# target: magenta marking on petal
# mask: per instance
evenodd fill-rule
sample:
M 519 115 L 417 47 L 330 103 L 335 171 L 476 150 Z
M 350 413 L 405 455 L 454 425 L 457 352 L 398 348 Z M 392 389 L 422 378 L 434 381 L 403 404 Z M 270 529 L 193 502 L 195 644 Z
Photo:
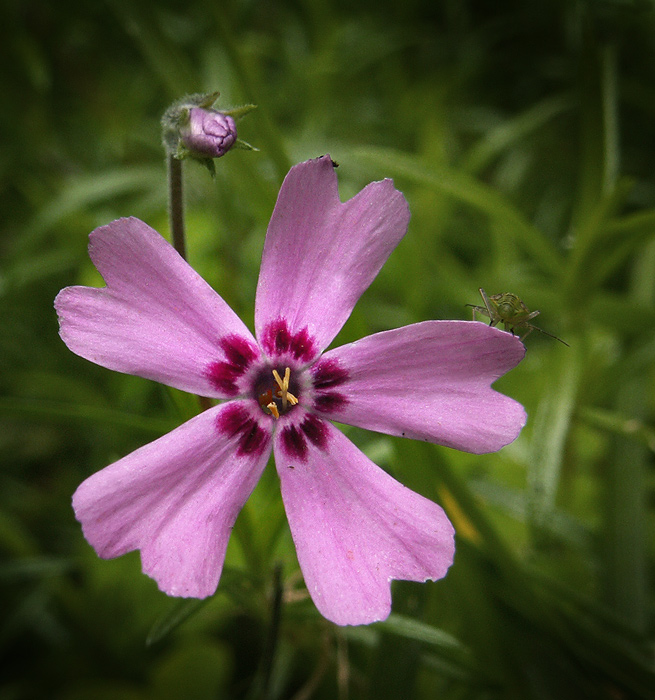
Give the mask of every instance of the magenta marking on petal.
M 288 425 L 282 431 L 281 436 L 283 445 L 285 450 L 289 456 L 297 458 L 304 462 L 307 457 L 307 447 L 306 440 L 301 430 L 296 425 Z
M 236 371 L 234 366 L 226 362 L 214 362 L 209 365 L 206 371 L 207 376 L 209 380 L 216 389 L 228 396 L 236 396 L 238 393 L 238 388 L 236 384 L 236 380 L 243 373 L 237 370 Z
M 326 413 L 330 413 L 337 412 L 343 409 L 349 402 L 347 397 L 337 392 L 328 392 L 319 394 L 314 399 L 313 406 L 315 410 Z
M 237 380 L 249 367 L 258 356 L 257 350 L 246 339 L 236 335 L 230 335 L 220 339 L 219 344 L 227 359 L 226 361 L 217 361 L 210 363 L 206 371 L 206 375 L 213 386 L 218 390 L 228 396 L 234 396 L 238 394 Z
M 348 371 L 340 365 L 336 359 L 323 359 L 315 364 L 312 368 L 311 372 L 313 377 L 314 388 L 320 391 L 343 384 L 349 377 Z
M 319 360 L 311 369 L 313 384 L 316 394 L 314 398 L 314 408 L 319 411 L 328 413 L 332 412 L 336 412 L 344 408 L 348 404 L 348 399 L 343 394 L 330 390 L 344 383 L 349 379 L 349 373 L 344 367 L 339 364 L 338 360 L 332 358 Z
M 288 425 L 282 430 L 281 437 L 284 448 L 290 457 L 306 462 L 308 454 L 308 449 L 307 440 L 320 449 L 325 450 L 327 446 L 329 432 L 327 424 L 318 417 L 308 414 L 304 419 L 302 423 L 298 425 Z
M 248 432 L 244 431 L 237 453 L 238 455 L 253 454 L 262 454 L 264 450 L 267 446 L 269 441 L 269 434 L 252 418 L 252 426 Z
M 278 318 L 267 325 L 263 333 L 262 344 L 268 355 L 273 356 L 279 355 L 288 351 L 290 343 L 290 335 L 287 323 L 283 318 Z
M 247 409 L 243 406 L 237 403 L 233 403 L 226 408 L 217 418 L 217 424 L 220 430 L 226 433 L 229 437 L 233 437 L 244 430 L 244 426 L 253 420 Z
M 315 416 L 308 414 L 300 427 L 310 441 L 316 446 L 321 449 L 325 449 L 327 443 L 328 429 L 324 421 Z
M 230 335 L 221 339 L 220 345 L 224 352 L 229 363 L 234 366 L 241 368 L 244 372 L 258 356 L 257 350 L 244 338 L 236 335 Z
M 296 359 L 302 362 L 310 361 L 316 354 L 315 342 L 306 327 L 300 330 L 294 335 L 290 332 L 287 321 L 281 317 L 267 324 L 262 335 L 262 345 L 270 358 L 289 353 Z
M 218 417 L 216 422 L 218 430 L 225 433 L 231 438 L 240 435 L 237 455 L 256 454 L 261 454 L 267 446 L 270 437 L 269 432 L 261 427 L 257 421 L 244 406 L 235 403 L 227 407 Z
M 306 326 L 292 337 L 291 346 L 291 350 L 295 358 L 300 361 L 309 361 L 315 354 L 315 344 L 313 339 L 310 335 Z

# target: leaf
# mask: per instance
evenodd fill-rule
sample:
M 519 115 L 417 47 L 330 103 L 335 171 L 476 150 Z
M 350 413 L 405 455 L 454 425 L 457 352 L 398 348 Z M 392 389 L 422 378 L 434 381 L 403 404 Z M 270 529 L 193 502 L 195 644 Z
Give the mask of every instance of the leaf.
M 373 166 L 376 172 L 383 171 L 387 176 L 400 177 L 429 188 L 451 197 L 480 211 L 499 224 L 515 244 L 521 247 L 532 256 L 536 265 L 554 276 L 558 275 L 562 262 L 561 255 L 540 230 L 527 220 L 524 216 L 503 194 L 465 173 L 444 167 L 437 168 L 426 164 L 417 156 L 409 155 L 390 149 L 369 147 L 355 150 L 353 157 L 366 165 Z
M 13 397 L 4 398 L 0 396 L 0 416 L 6 419 L 33 419 L 46 420 L 68 424 L 70 420 L 127 427 L 158 435 L 165 433 L 175 427 L 175 423 L 171 420 L 147 417 L 108 408 L 103 406 L 83 405 L 48 400 Z
M 204 599 L 184 599 L 176 601 L 175 605 L 155 622 L 149 632 L 146 638 L 146 646 L 150 647 L 163 639 L 171 633 L 206 605 L 212 598 L 206 598 Z
M 36 556 L 32 557 L 21 558 L 6 562 L 0 563 L 0 581 L 7 581 L 60 576 L 68 572 L 76 566 L 75 560 L 60 558 L 52 556 Z
M 376 628 L 395 634 L 404 638 L 422 642 L 434 647 L 445 653 L 465 656 L 469 653 L 468 649 L 453 636 L 442 630 L 415 619 L 392 612 L 385 621 L 377 623 Z

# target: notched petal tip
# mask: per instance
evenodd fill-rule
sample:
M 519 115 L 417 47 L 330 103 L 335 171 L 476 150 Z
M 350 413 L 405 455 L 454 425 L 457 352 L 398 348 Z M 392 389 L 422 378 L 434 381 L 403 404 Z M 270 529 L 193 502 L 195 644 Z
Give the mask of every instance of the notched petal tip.
M 234 395 L 234 386 L 218 371 L 217 381 L 212 382 L 213 375 L 207 368 L 227 355 L 231 368 L 237 367 L 242 360 L 228 350 L 218 351 L 223 338 L 239 338 L 256 348 L 256 343 L 249 330 L 223 300 L 183 259 L 166 240 L 144 222 L 132 217 L 120 219 L 94 230 L 89 237 L 89 255 L 107 285 L 103 287 L 69 287 L 61 291 L 54 302 L 60 321 L 60 334 L 69 349 L 84 358 L 110 369 L 151 379 L 185 391 L 215 398 L 227 398 Z
M 102 558 L 111 558 L 139 549 L 144 573 L 155 579 L 160 589 L 169 595 L 202 598 L 212 595 L 218 585 L 229 537 L 238 514 L 254 487 L 268 459 L 271 450 L 263 449 L 259 434 L 252 425 L 239 425 L 233 434 L 220 429 L 221 419 L 230 412 L 231 402 L 206 410 L 176 429 L 91 476 L 80 485 L 73 496 L 73 507 L 86 539 Z
M 406 233 L 409 219 L 409 208 L 405 199 L 389 179 L 371 183 L 346 202 L 340 200 L 336 175 L 330 156 L 324 156 L 295 166 L 290 170 L 280 190 L 267 232 L 257 292 L 255 322 L 258 338 L 262 339 L 266 326 L 277 318 L 288 318 L 291 334 L 308 327 L 317 349 L 322 350 L 331 342 L 346 321 L 360 296 L 368 288 L 391 253 Z M 285 270 L 293 273 L 280 279 Z
M 349 380 L 337 388 L 347 401 L 341 404 L 335 418 L 340 422 L 397 436 L 426 441 L 477 454 L 496 451 L 514 440 L 525 423 L 525 411 L 519 403 L 491 388 L 492 383 L 519 363 L 526 352 L 518 339 L 484 324 L 467 321 L 427 321 L 373 335 L 330 351 L 323 356 L 321 363 L 337 362 L 349 372 Z
M 286 510 L 307 588 L 321 614 L 339 626 L 367 624 L 388 617 L 391 605 L 390 581 L 394 579 L 416 581 L 437 580 L 445 575 L 454 558 L 454 531 L 446 515 L 438 505 L 407 489 L 363 455 L 342 433 L 323 421 L 325 441 L 320 446 L 307 439 L 303 459 L 290 455 L 283 435 L 276 436 L 276 463 Z

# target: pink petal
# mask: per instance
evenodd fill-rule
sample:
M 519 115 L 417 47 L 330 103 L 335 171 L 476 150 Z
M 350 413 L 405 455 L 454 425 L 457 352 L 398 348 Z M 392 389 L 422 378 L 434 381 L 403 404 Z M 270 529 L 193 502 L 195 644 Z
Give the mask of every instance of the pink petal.
M 277 433 L 275 441 L 275 456 L 286 511 L 306 585 L 318 609 L 324 617 L 340 625 L 366 624 L 387 618 L 391 606 L 390 579 L 420 581 L 442 579 L 454 558 L 454 531 L 442 508 L 403 486 L 372 462 L 339 431 L 324 420 L 307 432 L 304 455 L 295 448 L 290 450 L 282 430 Z
M 107 368 L 152 379 L 189 392 L 221 398 L 235 393 L 222 391 L 210 378 L 210 364 L 226 360 L 221 344 L 245 343 L 256 349 L 255 341 L 243 323 L 221 298 L 178 254 L 157 232 L 138 219 L 128 218 L 115 221 L 92 232 L 90 236 L 89 254 L 107 284 L 104 288 L 70 287 L 61 291 L 55 302 L 60 322 L 60 333 L 67 346 L 78 355 Z
M 518 364 L 526 352 L 523 344 L 513 335 L 479 322 L 457 321 L 429 321 L 376 334 L 326 353 L 317 364 L 327 363 L 334 375 L 336 367 L 346 379 L 337 387 L 335 409 L 325 413 L 337 421 L 389 434 L 427 441 L 474 453 L 496 451 L 517 437 L 526 420 L 525 411 L 519 403 L 491 389 L 491 383 Z
M 409 219 L 409 210 L 403 195 L 395 189 L 391 180 L 371 183 L 349 201 L 340 203 L 336 174 L 329 155 L 297 165 L 291 169 L 282 185 L 268 229 L 257 291 L 255 322 L 257 336 L 260 342 L 268 337 L 268 324 L 286 324 L 288 333 L 293 337 L 304 332 L 316 340 L 316 354 L 330 343 L 347 319 L 360 296 L 369 286 L 390 254 L 405 234 Z
M 155 441 L 142 447 L 90 477 L 80 485 L 73 497 L 73 506 L 86 538 L 102 558 L 112 558 L 140 548 L 144 573 L 155 579 L 160 589 L 169 595 L 201 598 L 211 595 L 216 589 L 221 573 L 229 536 L 237 516 L 258 480 L 270 454 L 270 435 L 248 413 L 245 402 L 229 402 L 206 411 Z

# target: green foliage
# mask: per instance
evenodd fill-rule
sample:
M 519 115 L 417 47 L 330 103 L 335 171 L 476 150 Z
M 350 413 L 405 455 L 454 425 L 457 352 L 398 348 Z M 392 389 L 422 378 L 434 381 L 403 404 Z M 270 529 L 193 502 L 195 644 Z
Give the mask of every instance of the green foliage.
M 655 400 L 655 90 L 655 13 L 649 0 L 493 3 L 452 0 L 391 2 L 149 2 L 63 3 L 3 3 L 3 84 L 0 223 L 0 417 L 0 652 L 4 658 L 1 699 L 305 698 L 596 699 L 655 698 L 653 607 Z M 497 454 L 477 456 L 352 430 L 348 434 L 374 459 L 404 483 L 444 506 L 458 531 L 456 562 L 444 581 L 394 585 L 394 613 L 385 623 L 340 630 L 319 617 L 303 588 L 273 469 L 268 469 L 236 524 L 219 593 L 203 604 L 168 599 L 141 573 L 137 554 L 102 562 L 86 544 L 70 508 L 70 495 L 85 477 L 185 420 L 198 409 L 194 398 L 97 367 L 70 354 L 58 337 L 52 302 L 59 288 L 73 284 L 101 284 L 85 253 L 90 230 L 119 216 L 136 215 L 167 235 L 165 168 L 158 123 L 167 105 L 184 94 L 219 90 L 223 107 L 255 102 L 259 108 L 239 124 L 240 134 L 260 152 L 230 152 L 218 163 L 215 181 L 193 163 L 185 164 L 189 260 L 250 325 L 263 237 L 281 180 L 292 163 L 327 152 L 338 162 L 343 199 L 372 179 L 392 176 L 411 204 L 410 232 L 360 303 L 337 341 L 428 318 L 464 318 L 478 288 L 516 291 L 571 348 L 532 334 L 525 360 L 496 387 L 524 403 L 529 422 L 518 440 Z

